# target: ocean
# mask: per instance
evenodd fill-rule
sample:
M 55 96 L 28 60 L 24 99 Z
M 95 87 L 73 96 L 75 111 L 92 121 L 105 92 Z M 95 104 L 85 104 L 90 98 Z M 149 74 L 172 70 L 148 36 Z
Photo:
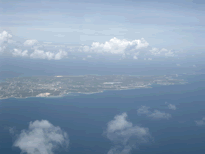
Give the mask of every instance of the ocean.
M 12 146 L 17 136 L 15 134 L 19 134 L 23 129 L 27 129 L 30 121 L 41 120 L 47 120 L 54 125 L 58 126 L 68 134 L 70 142 L 68 151 L 60 150 L 55 152 L 55 154 L 62 154 L 66 153 L 79 154 L 106 154 L 113 145 L 113 144 L 103 133 L 106 129 L 107 123 L 113 119 L 115 115 L 125 112 L 127 113 L 129 122 L 130 121 L 135 125 L 149 128 L 149 131 L 154 140 L 151 142 L 141 144 L 136 148 L 131 151 L 131 154 L 166 154 L 191 154 L 195 153 L 200 154 L 205 154 L 205 126 L 197 126 L 194 120 L 201 120 L 205 115 L 205 75 L 199 75 L 186 77 L 189 83 L 185 85 L 155 86 L 151 89 L 142 89 L 115 91 L 106 91 L 102 93 L 87 95 L 82 94 L 74 96 L 67 96 L 59 98 L 38 98 L 16 99 L 12 98 L 4 100 L 0 100 L 0 154 L 20 154 L 20 149 Z M 143 106 L 150 106 L 150 110 L 158 110 L 163 111 L 172 115 L 170 119 L 153 120 L 149 117 L 142 115 L 138 115 L 136 110 Z M 165 102 L 176 105 L 177 110 L 169 110 Z M 13 134 L 8 129 L 12 127 L 15 133 Z

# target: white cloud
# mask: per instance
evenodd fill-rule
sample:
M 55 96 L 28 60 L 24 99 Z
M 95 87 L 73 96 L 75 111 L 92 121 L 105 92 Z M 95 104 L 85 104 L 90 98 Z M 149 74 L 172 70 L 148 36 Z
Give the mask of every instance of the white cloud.
M 62 147 L 67 148 L 69 143 L 68 136 L 66 132 L 62 131 L 60 127 L 52 125 L 51 123 L 46 120 L 43 120 L 39 121 L 37 120 L 33 122 L 30 122 L 28 130 L 22 130 L 20 135 L 18 137 L 14 144 L 15 147 L 19 147 L 21 149 L 22 153 L 33 154 L 53 154 L 55 150 L 57 150 L 58 147 Z
M 6 31 L 2 31 L 4 32 L 0 33 L 0 53 L 3 53 L 7 47 L 8 43 L 13 43 L 12 37 L 13 36 Z
M 56 54 L 55 55 L 54 59 L 57 60 L 59 60 L 67 56 L 67 52 L 66 52 L 62 50 L 61 50 Z
M 171 118 L 171 114 L 159 111 L 160 110 L 153 110 L 155 111 L 148 115 L 148 116 L 153 118 L 156 119 L 167 119 Z
M 87 51 L 101 53 L 121 54 L 122 54 L 129 50 L 130 51 L 135 51 L 143 48 L 147 48 L 149 45 L 149 44 L 144 38 L 137 40 L 129 41 L 125 39 L 120 40 L 115 37 L 104 43 L 94 42 L 92 43 L 91 47 L 85 46 L 83 47 L 84 51 Z
M 137 111 L 138 114 L 149 114 L 150 113 L 149 109 L 150 107 L 145 106 L 141 106 Z
M 26 40 L 24 43 L 25 46 L 32 46 L 38 43 L 38 41 L 36 40 Z
M 168 108 L 174 110 L 176 110 L 176 106 L 172 104 L 168 104 Z
M 0 45 L 0 53 L 4 51 L 6 47 L 7 46 L 3 46 L 1 47 Z
M 151 138 L 148 127 L 146 128 L 138 126 L 133 126 L 133 124 L 125 119 L 127 118 L 127 113 L 122 113 L 121 115 L 117 115 L 113 118 L 115 119 L 108 122 L 106 133 L 107 138 L 114 142 L 115 146 L 109 150 L 108 154 L 126 154 L 128 153 L 135 147 L 139 144 L 148 142 Z
M 28 56 L 28 51 L 26 50 L 23 51 L 23 53 L 21 49 L 13 49 L 15 50 L 11 53 L 15 56 L 19 56 L 26 57 Z
M 149 117 L 153 118 L 154 119 L 167 119 L 171 118 L 171 114 L 159 111 L 160 110 L 154 110 L 152 113 L 149 109 L 150 107 L 145 106 L 141 106 L 137 111 L 138 114 L 140 115 L 144 114 L 148 116 Z
M 30 57 L 33 58 L 45 59 L 52 60 L 50 59 L 59 60 L 66 57 L 67 56 L 67 52 L 60 50 L 58 51 L 60 52 L 55 53 L 48 51 L 49 52 L 45 52 L 42 50 L 35 49 L 33 53 L 30 54 Z
M 37 49 L 32 53 L 31 53 L 30 57 L 33 58 L 45 59 L 49 59 L 49 60 L 53 59 L 54 55 L 54 53 L 49 52 L 45 52 L 42 50 L 37 50 Z
M 134 54 L 133 59 L 137 59 L 136 60 L 139 58 L 135 55 Z
M 67 52 L 71 52 L 74 54 L 85 54 L 82 52 L 87 52 L 88 54 L 86 55 L 91 55 L 94 59 L 96 54 L 98 54 L 104 56 L 111 56 L 106 54 L 112 54 L 119 58 L 118 55 L 119 56 L 123 57 L 120 59 L 130 58 L 134 60 L 140 59 L 149 60 L 153 60 L 156 56 L 165 57 L 172 57 L 177 56 L 176 51 L 170 50 L 164 48 L 158 49 L 160 48 L 153 48 L 149 46 L 149 44 L 144 38 L 138 39 L 133 40 L 119 39 L 115 37 L 103 43 L 98 42 L 94 42 L 90 45 L 84 45 L 78 46 L 80 45 L 66 47 L 66 44 L 62 45 L 57 44 L 57 45 L 49 42 L 39 43 L 37 40 L 33 39 L 27 40 L 24 42 L 20 43 L 16 42 L 15 47 L 10 46 L 12 47 L 7 48 L 7 44 L 15 41 L 12 40 L 12 35 L 5 31 L 3 31 L 0 35 L 0 52 L 4 54 L 4 51 L 8 51 L 10 55 L 17 56 L 27 56 L 31 58 L 35 58 L 46 59 L 50 60 L 51 59 L 59 60 L 67 56 Z M 51 52 L 55 46 L 57 50 L 61 49 L 67 51 Z M 55 35 L 59 37 L 63 37 L 65 36 L 61 34 Z M 14 51 L 15 49 L 13 48 L 18 48 L 19 51 Z M 30 54 L 30 50 L 34 51 L 34 52 Z M 25 51 L 21 52 L 20 53 L 20 49 Z M 91 57 L 86 57 L 89 58 Z
M 6 31 L 2 31 L 4 32 L 0 33 L 0 45 L 3 43 L 9 43 L 11 41 L 12 37 L 13 36 Z
M 171 57 L 175 56 L 174 52 L 171 50 L 170 50 L 163 48 L 162 49 L 156 48 L 151 48 L 153 49 L 149 50 L 151 54 L 151 55 L 158 56 L 162 56 Z
M 181 66 L 180 64 L 176 64 L 178 67 Z
M 200 126 L 205 125 L 205 117 L 203 117 L 202 120 L 198 120 L 194 122 L 196 122 L 196 125 Z

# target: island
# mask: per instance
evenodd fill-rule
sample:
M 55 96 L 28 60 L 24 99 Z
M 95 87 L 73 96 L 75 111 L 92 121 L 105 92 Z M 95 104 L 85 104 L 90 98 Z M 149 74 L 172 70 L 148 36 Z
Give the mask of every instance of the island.
M 13 97 L 16 98 L 40 97 L 52 97 L 56 96 L 60 97 L 69 94 L 76 93 L 89 94 L 102 92 L 106 90 L 124 90 L 140 88 L 152 88 L 152 85 L 156 84 L 161 85 L 166 85 L 185 84 L 186 82 L 182 79 L 177 79 L 175 75 L 152 76 L 142 76 L 120 75 L 101 75 L 103 76 L 95 75 L 91 75 L 69 76 L 65 76 L 60 75 L 56 76 L 42 76 L 22 77 L 8 78 L 1 82 L 0 83 L 0 99 L 5 99 Z

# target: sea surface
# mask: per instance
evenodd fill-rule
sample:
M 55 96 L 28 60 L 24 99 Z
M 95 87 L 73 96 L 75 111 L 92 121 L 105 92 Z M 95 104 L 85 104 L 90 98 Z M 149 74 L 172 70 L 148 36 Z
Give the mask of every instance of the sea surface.
M 4 100 L 0 100 L 0 154 L 20 154 L 21 150 L 12 146 L 16 138 L 15 134 L 19 134 L 24 129 L 28 128 L 29 122 L 43 119 L 47 120 L 54 125 L 59 127 L 68 133 L 70 142 L 68 151 L 56 151 L 55 154 L 62 154 L 66 153 L 77 154 L 106 154 L 113 145 L 113 144 L 103 133 L 106 129 L 107 123 L 113 119 L 115 115 L 126 112 L 128 116 L 128 120 L 134 124 L 149 128 L 150 133 L 154 139 L 154 141 L 146 144 L 140 144 L 138 148 L 132 150 L 130 154 L 191 154 L 195 153 L 200 154 L 205 154 L 205 126 L 197 126 L 194 120 L 201 120 L 205 115 L 205 75 L 199 75 L 197 76 L 190 76 L 186 78 L 189 83 L 185 85 L 159 86 L 155 86 L 151 89 L 121 90 L 123 91 L 106 91 L 102 93 L 87 95 L 82 94 L 74 96 L 67 96 L 59 98 L 38 98 L 16 99 L 12 98 Z M 171 114 L 172 118 L 169 119 L 155 120 L 145 116 L 137 114 L 137 109 L 143 105 L 150 107 L 150 110 L 159 110 Z M 169 110 L 165 102 L 176 105 L 177 110 Z M 14 134 L 9 131 L 9 128 L 13 128 Z

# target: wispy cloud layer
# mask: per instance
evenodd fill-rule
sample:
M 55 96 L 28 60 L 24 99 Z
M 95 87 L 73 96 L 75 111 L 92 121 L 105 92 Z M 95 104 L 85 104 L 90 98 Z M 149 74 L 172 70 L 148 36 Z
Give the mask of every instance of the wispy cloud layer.
M 33 122 L 30 122 L 29 127 L 27 130 L 22 130 L 20 135 L 18 137 L 14 144 L 15 147 L 19 147 L 21 149 L 22 153 L 33 154 L 53 154 L 55 150 L 56 150 L 60 147 L 67 148 L 69 144 L 69 141 L 67 133 L 62 130 L 61 129 L 60 127 L 52 125 L 49 121 L 45 120 L 42 120 L 40 121 L 37 120 Z
M 153 110 L 155 111 L 149 114 L 148 115 L 148 116 L 153 118 L 154 119 L 167 119 L 171 118 L 171 114 L 159 111 L 160 110 Z
M 150 107 L 145 106 L 141 106 L 137 111 L 138 114 L 141 115 L 145 114 L 145 115 L 154 119 L 167 119 L 171 118 L 171 114 L 159 111 L 160 110 L 154 110 L 153 112 L 149 110 Z
M 196 125 L 200 126 L 205 125 L 205 117 L 203 117 L 202 120 L 198 120 L 194 121 L 196 122 Z
M 151 136 L 148 128 L 142 127 L 136 125 L 135 127 L 132 123 L 132 122 L 127 121 L 127 114 L 125 113 L 121 113 L 123 114 L 117 115 L 114 118 L 114 119 L 109 122 L 108 123 L 106 132 L 105 132 L 108 139 L 109 139 L 114 143 L 114 147 L 113 147 L 109 150 L 108 154 L 126 154 L 130 153 L 131 150 L 139 145 L 139 144 L 149 142 L 151 138 Z

